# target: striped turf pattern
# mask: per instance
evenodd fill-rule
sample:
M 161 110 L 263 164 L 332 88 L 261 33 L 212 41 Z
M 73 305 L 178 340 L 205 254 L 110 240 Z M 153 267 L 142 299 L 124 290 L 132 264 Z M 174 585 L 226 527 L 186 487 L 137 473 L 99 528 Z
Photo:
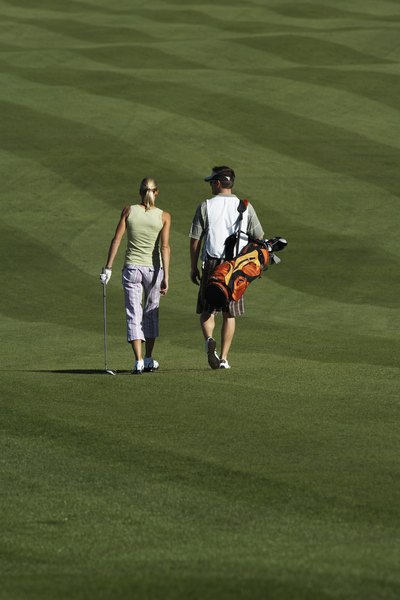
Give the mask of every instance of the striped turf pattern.
M 398 313 L 400 148 L 400 3 L 394 0 L 322 0 L 318 1 L 232 0 L 203 3 L 187 0 L 0 0 L 0 128 L 2 291 L 2 402 L 4 435 L 2 541 L 3 598 L 193 598 L 398 598 L 400 590 L 395 550 L 399 524 L 398 443 Z M 188 230 L 196 205 L 209 193 L 203 178 L 214 164 L 231 164 L 237 172 L 236 192 L 254 204 L 268 236 L 283 235 L 290 241 L 280 264 L 247 291 L 247 315 L 239 321 L 228 373 L 209 371 L 194 310 L 196 290 L 188 280 Z M 162 369 L 153 378 L 103 377 L 101 289 L 97 279 L 122 206 L 136 201 L 141 178 L 150 175 L 160 182 L 159 206 L 173 213 L 171 290 L 161 307 L 161 335 L 156 354 Z M 109 367 L 127 372 L 133 359 L 125 343 L 119 268 L 124 260 L 121 248 L 108 290 Z

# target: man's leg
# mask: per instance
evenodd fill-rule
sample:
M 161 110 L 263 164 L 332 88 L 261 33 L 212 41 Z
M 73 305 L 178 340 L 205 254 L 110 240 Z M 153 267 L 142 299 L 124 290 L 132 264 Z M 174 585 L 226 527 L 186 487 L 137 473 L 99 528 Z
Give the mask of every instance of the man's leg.
M 155 342 L 155 338 L 154 337 L 152 338 L 146 338 L 145 343 L 145 356 L 147 357 L 151 357 L 152 355 L 153 350 Z
M 221 360 L 227 360 L 228 355 L 234 335 L 235 331 L 235 317 L 230 316 L 228 312 L 223 312 L 223 320 L 221 332 Z
M 202 330 L 205 339 L 206 341 L 209 337 L 213 337 L 213 333 L 215 326 L 215 316 L 212 314 L 206 313 L 202 313 L 200 317 L 200 322 Z
M 212 337 L 215 326 L 215 315 L 208 313 L 202 313 L 200 319 L 201 326 L 204 337 L 206 341 L 206 349 L 209 366 L 213 369 L 219 369 L 220 360 L 218 355 L 216 352 L 216 343 L 214 338 Z

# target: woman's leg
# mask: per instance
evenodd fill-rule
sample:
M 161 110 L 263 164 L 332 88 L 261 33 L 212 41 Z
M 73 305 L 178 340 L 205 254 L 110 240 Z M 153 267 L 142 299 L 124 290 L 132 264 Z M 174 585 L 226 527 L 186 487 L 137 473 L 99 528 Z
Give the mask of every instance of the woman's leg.
M 135 357 L 136 361 L 139 361 L 143 359 L 142 354 L 142 345 L 143 341 L 140 339 L 130 340 Z
M 146 358 L 151 358 L 155 342 L 155 338 L 157 338 L 159 334 L 159 326 L 158 328 L 159 318 L 160 286 L 161 284 L 163 273 L 162 269 L 152 269 L 148 268 L 143 274 L 144 301 L 143 318 L 143 331 L 146 342 Z
M 137 361 L 142 359 L 142 342 L 145 340 L 142 323 L 143 318 L 142 297 L 143 293 L 142 276 L 140 269 L 136 268 L 125 268 L 123 272 L 122 279 L 124 292 L 126 317 L 127 335 L 128 341 L 131 345 Z

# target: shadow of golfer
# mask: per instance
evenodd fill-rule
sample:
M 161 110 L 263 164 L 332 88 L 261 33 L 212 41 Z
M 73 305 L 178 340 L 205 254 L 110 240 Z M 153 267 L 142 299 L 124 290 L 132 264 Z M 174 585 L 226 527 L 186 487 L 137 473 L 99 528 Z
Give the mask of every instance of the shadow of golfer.
M 34 370 L 26 370 L 27 372 L 42 373 L 67 374 L 72 374 L 95 375 L 106 374 L 106 371 L 103 369 L 38 369 Z M 115 373 L 122 374 L 128 374 L 132 371 L 126 371 L 120 370 L 122 371 L 115 371 Z
M 24 369 L 23 372 L 38 373 L 69 374 L 78 375 L 103 375 L 108 373 L 103 369 Z M 143 374 L 146 376 L 157 375 L 178 372 L 188 372 L 211 371 L 208 367 L 202 367 L 198 368 L 180 368 L 159 370 Z M 131 375 L 133 370 L 114 370 L 114 373 L 118 375 Z

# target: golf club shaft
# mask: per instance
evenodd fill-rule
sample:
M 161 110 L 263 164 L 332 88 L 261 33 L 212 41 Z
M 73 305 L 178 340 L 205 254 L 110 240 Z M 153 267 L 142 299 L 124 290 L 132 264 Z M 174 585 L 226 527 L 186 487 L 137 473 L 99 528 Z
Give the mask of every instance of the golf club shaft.
M 106 372 L 108 368 L 107 365 L 108 360 L 107 359 L 107 314 L 106 293 L 106 285 L 104 282 L 103 287 L 103 310 L 104 332 L 104 367 Z

